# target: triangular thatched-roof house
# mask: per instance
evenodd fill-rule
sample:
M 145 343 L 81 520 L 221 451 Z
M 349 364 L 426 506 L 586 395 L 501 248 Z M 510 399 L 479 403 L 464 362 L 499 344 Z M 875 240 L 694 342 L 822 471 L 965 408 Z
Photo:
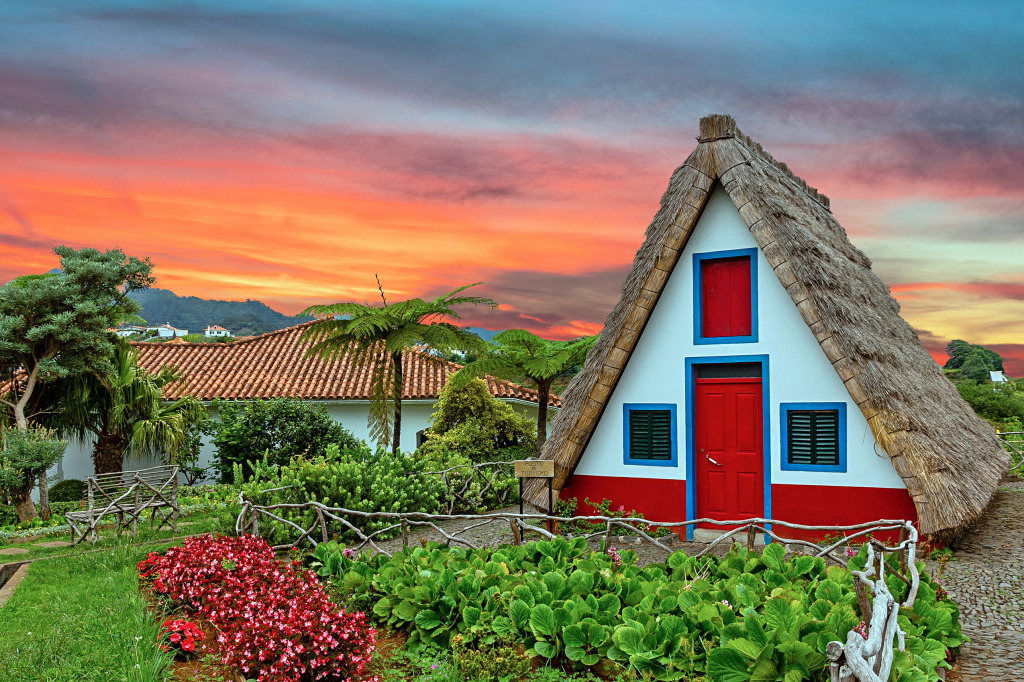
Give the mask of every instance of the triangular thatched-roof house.
M 674 173 L 597 345 L 563 396 L 564 403 L 542 457 L 556 461 L 555 486 L 565 496 L 604 498 L 659 519 L 768 517 L 821 525 L 916 515 L 922 533 L 950 539 L 980 517 L 1009 462 L 991 428 L 970 410 L 899 314 L 899 305 L 829 211 L 829 201 L 739 131 L 732 117 L 714 114 L 701 120 L 697 148 Z M 546 487 L 538 480 L 527 485 L 527 498 L 546 507 Z

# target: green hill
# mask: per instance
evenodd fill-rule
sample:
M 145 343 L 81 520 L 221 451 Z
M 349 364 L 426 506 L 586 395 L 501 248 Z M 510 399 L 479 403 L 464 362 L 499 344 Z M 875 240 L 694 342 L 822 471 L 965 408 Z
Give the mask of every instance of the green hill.
M 201 333 L 209 325 L 219 325 L 230 330 L 234 336 L 247 336 L 264 333 L 294 325 L 312 318 L 285 315 L 256 300 L 236 301 L 210 300 L 191 296 L 184 297 L 176 295 L 171 291 L 155 288 L 134 293 L 130 295 L 142 305 L 141 317 L 152 325 L 168 323 L 177 328 L 186 329 L 191 333 Z

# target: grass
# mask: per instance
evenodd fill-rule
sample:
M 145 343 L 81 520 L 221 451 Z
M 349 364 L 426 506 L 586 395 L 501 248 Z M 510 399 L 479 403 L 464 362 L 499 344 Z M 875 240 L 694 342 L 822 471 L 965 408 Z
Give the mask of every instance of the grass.
M 32 563 L 25 578 L 0 612 L 0 680 L 7 682 L 39 681 L 44 682 L 147 682 L 165 679 L 171 656 L 160 651 L 155 643 L 159 628 L 137 590 L 136 564 L 154 547 L 137 547 L 121 544 L 100 551 Z

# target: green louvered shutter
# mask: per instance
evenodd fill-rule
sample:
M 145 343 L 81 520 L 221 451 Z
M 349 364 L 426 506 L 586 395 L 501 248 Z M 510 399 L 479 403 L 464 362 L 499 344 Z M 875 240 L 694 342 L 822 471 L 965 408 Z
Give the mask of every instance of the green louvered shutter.
M 791 410 L 787 412 L 788 460 L 790 464 L 809 465 L 838 465 L 840 460 L 839 431 L 839 410 Z
M 629 459 L 648 460 L 670 460 L 672 452 L 671 414 L 670 410 L 630 410 L 629 415 Z

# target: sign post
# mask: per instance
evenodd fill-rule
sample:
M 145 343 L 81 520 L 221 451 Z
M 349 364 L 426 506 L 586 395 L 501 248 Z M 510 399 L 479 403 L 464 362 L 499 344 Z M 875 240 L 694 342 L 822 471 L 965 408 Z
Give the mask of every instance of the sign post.
M 520 514 L 524 513 L 523 494 L 524 478 L 548 478 L 548 516 L 553 516 L 553 490 L 554 462 L 550 460 L 532 460 L 515 460 L 514 465 L 514 475 L 519 478 Z M 549 532 L 551 531 L 552 522 L 549 518 L 548 524 Z

